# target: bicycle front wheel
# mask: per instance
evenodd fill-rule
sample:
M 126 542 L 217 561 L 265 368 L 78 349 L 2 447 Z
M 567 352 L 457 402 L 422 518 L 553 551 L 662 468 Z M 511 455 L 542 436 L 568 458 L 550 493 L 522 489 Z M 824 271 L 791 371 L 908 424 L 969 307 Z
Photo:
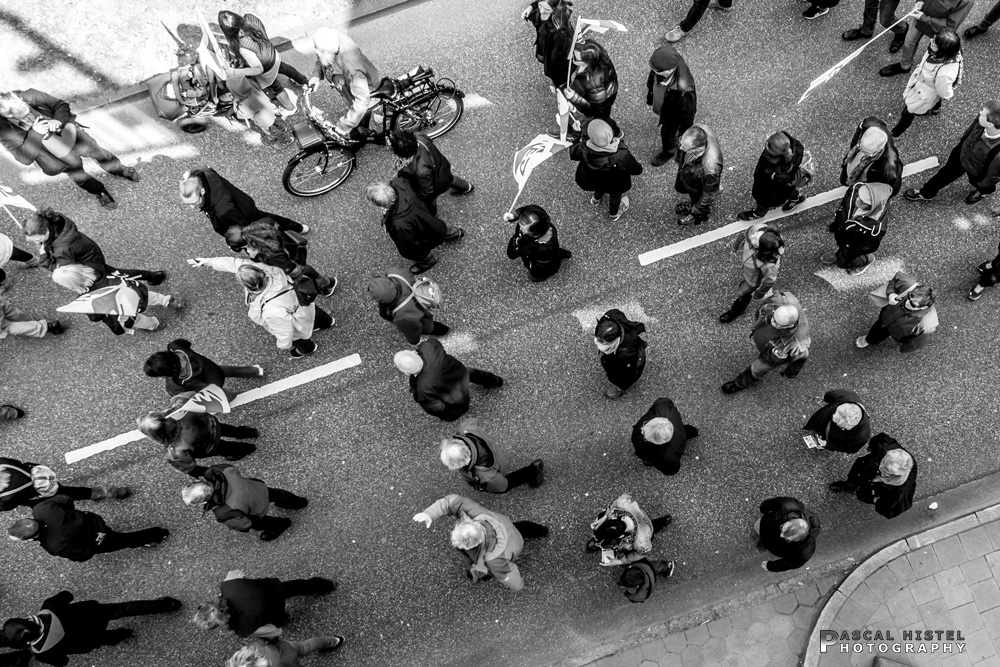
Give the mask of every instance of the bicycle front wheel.
M 355 166 L 355 154 L 338 145 L 329 142 L 317 151 L 296 155 L 285 168 L 282 178 L 282 183 L 287 192 L 297 197 L 313 197 L 328 193 L 346 181 Z
M 439 137 L 452 129 L 459 122 L 464 110 L 464 103 L 462 97 L 452 92 L 439 92 L 425 101 L 415 104 L 411 107 L 400 110 L 392 120 L 392 130 L 424 131 L 431 138 Z

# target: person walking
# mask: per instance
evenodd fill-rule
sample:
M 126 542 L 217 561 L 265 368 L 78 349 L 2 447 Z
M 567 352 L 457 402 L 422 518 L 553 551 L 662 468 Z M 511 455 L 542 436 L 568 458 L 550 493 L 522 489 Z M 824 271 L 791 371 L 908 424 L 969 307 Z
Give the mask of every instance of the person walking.
M 895 53 L 902 49 L 907 32 L 907 25 L 905 21 L 896 26 L 897 19 L 896 13 L 900 0 L 865 0 L 861 25 L 856 28 L 852 28 L 842 33 L 842 40 L 847 41 L 853 41 L 872 37 L 876 26 L 876 22 L 880 23 L 882 27 L 888 29 L 892 26 L 893 36 L 888 48 L 889 53 Z
M 784 366 L 781 375 L 789 380 L 797 377 L 808 359 L 810 342 L 809 327 L 805 314 L 797 298 L 790 292 L 777 291 L 762 304 L 751 334 L 751 340 L 760 353 L 750 365 L 733 380 L 722 385 L 722 391 L 727 394 L 735 393 L 759 383 L 769 371 Z
M 789 212 L 806 200 L 805 196 L 799 192 L 799 187 L 809 182 L 810 178 L 801 168 L 806 153 L 801 142 L 785 131 L 778 131 L 769 136 L 755 169 L 751 194 L 755 202 L 754 208 L 741 212 L 737 216 L 738 220 L 748 221 L 762 218 L 770 209 L 780 206 L 783 212 Z
M 417 196 L 409 182 L 405 178 L 397 177 L 388 183 L 376 182 L 367 187 L 366 196 L 370 203 L 383 212 L 382 223 L 388 236 L 392 239 L 402 257 L 411 261 L 410 271 L 414 274 L 420 274 L 434 266 L 438 260 L 431 252 L 444 242 L 457 241 L 465 236 L 465 230 L 445 223 L 434 215 Z
M 830 491 L 837 493 L 854 492 L 858 500 L 864 503 L 874 505 L 876 512 L 890 520 L 911 508 L 915 493 L 917 476 L 917 465 L 914 457 L 893 438 L 884 433 L 879 433 L 868 442 L 869 453 L 856 459 L 850 470 L 846 481 L 834 481 L 829 486 Z
M 802 502 L 792 497 L 775 497 L 761 502 L 759 509 L 761 515 L 754 524 L 754 531 L 759 537 L 758 547 L 765 549 L 779 559 L 766 560 L 761 563 L 762 568 L 770 572 L 782 572 L 800 568 L 810 560 L 815 551 L 817 537 L 821 531 L 820 521 L 814 513 L 806 509 Z
M 373 277 L 368 284 L 368 293 L 377 303 L 380 317 L 385 320 L 391 322 L 410 344 L 417 345 L 420 341 L 422 335 L 443 336 L 450 334 L 450 327 L 440 322 L 435 321 L 434 313 L 424 307 L 416 297 L 414 289 L 415 279 L 411 272 L 403 267 L 394 267 L 381 276 Z
M 95 312 L 86 314 L 91 322 L 103 322 L 114 335 L 134 334 L 135 330 L 154 331 L 161 329 L 164 325 L 158 318 L 144 314 L 150 306 L 167 307 L 177 310 L 184 309 L 184 303 L 176 296 L 162 294 L 149 289 L 144 283 L 130 276 L 114 273 L 100 277 L 98 273 L 88 266 L 80 264 L 67 264 L 54 269 L 51 277 L 55 283 L 79 295 L 93 293 L 104 288 L 117 286 L 115 311 L 108 313 Z M 135 304 L 136 313 L 130 314 L 116 305 L 121 294 L 121 303 L 130 303 Z
M 634 425 L 632 429 L 631 440 L 636 456 L 642 460 L 644 465 L 654 467 L 669 477 L 678 473 L 688 440 L 698 437 L 700 431 L 695 427 L 683 423 L 680 413 L 672 400 L 666 396 L 657 399 L 649 409 Z
M 881 183 L 870 183 L 858 182 L 848 188 L 829 228 L 838 247 L 836 251 L 824 252 L 820 257 L 821 264 L 835 265 L 846 270 L 849 275 L 858 275 L 864 272 L 874 260 L 874 253 L 878 250 L 887 230 L 889 203 L 892 195 L 891 186 Z
M 189 259 L 188 264 L 193 267 L 209 267 L 217 271 L 232 273 L 245 292 L 244 298 L 249 319 L 263 328 L 275 337 L 278 349 L 289 350 L 289 358 L 300 359 L 315 352 L 318 346 L 312 338 L 314 332 L 328 329 L 335 323 L 335 319 L 314 303 L 303 305 L 295 291 L 293 282 L 278 268 L 242 259 L 222 257 Z
M 594 341 L 599 351 L 600 362 L 612 386 L 605 390 L 604 396 L 611 400 L 621 397 L 642 375 L 646 362 L 646 352 L 647 342 L 639 336 L 646 331 L 645 323 L 630 321 L 620 309 L 610 309 L 598 320 L 594 335 Z
M 516 562 L 523 549 L 525 539 L 544 538 L 550 533 L 546 526 L 530 521 L 513 521 L 505 515 L 488 510 L 472 500 L 456 494 L 450 494 L 438 500 L 413 517 L 413 522 L 422 523 L 429 529 L 434 521 L 445 516 L 455 517 L 457 521 L 451 533 L 451 544 L 461 554 L 468 569 L 465 576 L 474 583 L 495 579 L 511 591 L 517 592 L 523 589 L 523 579 Z
M 39 320 L 35 319 L 15 306 L 5 296 L 0 296 L 0 340 L 12 336 L 42 338 L 48 334 L 54 336 L 64 333 L 64 325 L 58 320 Z
M 190 506 L 213 512 L 217 521 L 238 532 L 259 531 L 259 540 L 270 541 L 275 539 L 291 526 L 292 522 L 290 518 L 269 516 L 268 511 L 271 503 L 282 509 L 303 509 L 309 504 L 307 499 L 285 490 L 267 486 L 261 479 L 244 477 L 235 466 L 228 464 L 218 464 L 207 467 L 195 465 L 188 474 L 201 480 L 187 485 L 182 491 L 182 500 Z
M 459 472 L 465 482 L 470 486 L 480 491 L 490 493 L 503 493 L 527 483 L 531 488 L 538 488 L 544 481 L 544 465 L 542 459 L 535 459 L 528 466 L 511 471 L 507 463 L 507 457 L 495 439 L 483 430 L 476 419 L 468 418 L 461 422 L 458 432 L 448 438 L 442 439 L 440 446 L 440 457 L 443 464 L 451 471 Z
M 679 217 L 677 224 L 684 226 L 703 224 L 710 216 L 715 199 L 721 188 L 721 177 L 723 169 L 723 156 L 714 132 L 705 124 L 695 124 L 682 134 L 679 144 L 679 150 L 676 157 L 678 165 L 674 188 L 676 192 L 687 196 L 689 200 L 680 200 L 675 207 L 675 212 Z
M 952 150 L 945 164 L 921 187 L 907 189 L 903 196 L 912 201 L 929 201 L 935 198 L 940 190 L 965 175 L 973 188 L 966 196 L 965 203 L 971 205 L 977 203 L 985 196 L 994 193 L 1000 178 L 1000 101 L 992 100 L 984 104 L 977 119 L 968 127 L 956 146 Z
M 693 0 L 692 4 L 685 17 L 677 26 L 669 31 L 664 35 L 664 39 L 671 43 L 679 41 L 692 31 L 710 6 L 714 9 L 727 13 L 732 11 L 733 7 L 733 0 Z
M 976 0 L 919 0 L 915 5 L 915 13 L 909 20 L 908 27 L 900 53 L 899 61 L 883 67 L 878 71 L 881 77 L 890 77 L 909 72 L 912 67 L 916 49 L 923 36 L 933 37 L 946 27 L 956 32 L 974 5 Z
M 168 464 L 183 473 L 192 474 L 197 464 L 197 459 L 216 456 L 225 457 L 227 461 L 238 461 L 258 450 L 255 444 L 222 439 L 253 439 L 259 437 L 259 431 L 253 427 L 224 424 L 215 415 L 179 410 L 188 400 L 187 394 L 178 394 L 171 403 L 171 413 L 152 411 L 137 419 L 138 430 L 151 441 L 165 448 L 165 458 Z
M 305 579 L 297 579 L 282 581 L 275 577 L 261 578 L 248 578 L 242 570 L 230 570 L 220 586 L 220 593 L 215 600 L 200 605 L 192 620 L 195 626 L 206 631 L 226 626 L 239 637 L 259 636 L 267 631 L 267 626 L 279 628 L 287 624 L 290 620 L 286 610 L 286 603 L 291 597 L 327 595 L 337 590 L 337 582 L 331 579 L 316 576 Z
M 935 303 L 936 299 L 931 287 L 920 283 L 911 275 L 899 270 L 884 288 L 884 301 L 881 295 L 872 298 L 881 306 L 879 317 L 871 326 L 867 334 L 857 337 L 855 344 L 857 348 L 863 349 L 871 345 L 876 345 L 891 337 L 900 345 L 900 353 L 913 352 L 925 346 L 939 324 Z
M 41 258 L 37 255 L 33 254 L 15 246 L 13 240 L 5 234 L 0 233 L 0 295 L 3 294 L 6 288 L 5 283 L 7 278 L 7 274 L 3 267 L 10 261 L 16 261 L 22 263 L 29 268 L 33 268 L 41 265 Z
M 601 552 L 600 565 L 606 567 L 618 565 L 628 565 L 645 559 L 652 552 L 652 538 L 672 523 L 672 516 L 668 513 L 656 519 L 651 520 L 629 493 L 624 493 L 603 510 L 590 525 L 593 535 L 584 548 L 588 552 Z
M 3 625 L 3 638 L 9 646 L 29 649 L 39 662 L 60 667 L 68 664 L 70 655 L 87 654 L 103 646 L 114 646 L 134 635 L 131 628 L 109 628 L 111 621 L 123 618 L 172 613 L 180 610 L 183 605 L 177 598 L 164 596 L 151 600 L 138 600 L 115 603 L 101 603 L 94 600 L 74 601 L 74 594 L 66 589 L 43 601 L 39 613 L 31 616 L 10 618 Z
M 977 267 L 979 274 L 979 278 L 967 295 L 967 299 L 971 301 L 976 301 L 980 299 L 985 289 L 993 286 L 1000 282 L 1000 244 L 998 244 L 998 254 L 993 260 L 982 262 Z
M 572 252 L 560 247 L 557 229 L 551 222 L 549 215 L 540 205 L 526 205 L 504 214 L 504 220 L 515 223 L 514 230 L 506 249 L 507 255 L 511 260 L 520 258 L 524 266 L 528 269 L 529 279 L 533 282 L 541 282 L 555 275 L 559 270 L 563 260 L 572 258 Z
M 307 239 L 300 233 L 281 229 L 274 221 L 268 218 L 263 218 L 245 227 L 232 226 L 227 230 L 226 239 L 230 247 L 242 247 L 254 261 L 279 268 L 295 283 L 297 294 L 308 293 L 313 299 L 317 296 L 331 297 L 336 290 L 338 281 L 334 275 L 322 275 L 308 263 Z
M 61 483 L 52 469 L 46 466 L 35 463 L 23 462 L 17 459 L 0 457 L 0 511 L 10 511 L 20 507 L 32 507 L 58 493 L 73 500 L 90 500 L 97 501 L 108 499 L 122 500 L 129 497 L 132 491 L 126 486 L 105 486 L 93 487 L 71 486 Z
M 824 405 L 813 413 L 802 428 L 813 434 L 819 444 L 819 448 L 837 452 L 856 453 L 871 439 L 871 429 L 869 413 L 861 402 L 858 394 L 852 390 L 842 389 L 826 391 L 823 397 Z
M 367 137 L 371 132 L 369 125 L 372 105 L 372 95 L 379 87 L 383 80 L 378 70 L 349 36 L 324 25 L 313 34 L 313 43 L 318 57 L 307 85 L 315 93 L 321 80 L 325 80 L 341 97 L 347 106 L 346 112 L 335 124 L 335 130 L 345 137 L 352 134 L 359 137 Z
M 659 578 L 668 578 L 674 575 L 675 569 L 675 563 L 671 560 L 652 560 L 642 559 L 624 566 L 623 565 L 617 584 L 630 603 L 643 603 L 651 596 Z
M 450 190 L 454 194 L 471 194 L 474 190 L 474 185 L 464 179 L 453 174 L 450 163 L 426 133 L 407 130 L 395 130 L 390 134 L 389 145 L 400 162 L 397 176 L 408 180 L 417 197 L 426 204 L 432 215 L 437 215 L 437 197 Z
M 65 173 L 81 188 L 98 199 L 99 203 L 107 210 L 116 209 L 118 204 L 102 182 L 92 177 L 84 170 L 82 158 L 92 158 L 105 172 L 136 183 L 141 177 L 134 168 L 123 166 L 118 157 L 103 147 L 76 122 L 76 118 L 67 102 L 36 89 L 0 92 L 0 143 L 22 165 L 36 164 L 47 177 Z
M 179 338 L 168 343 L 166 350 L 154 353 L 145 362 L 143 372 L 147 377 L 165 377 L 165 388 L 168 395 L 172 397 L 185 392 L 195 393 L 213 384 L 223 389 L 229 399 L 234 399 L 237 393 L 225 389 L 226 378 L 259 378 L 264 376 L 264 369 L 261 365 L 245 366 L 221 365 L 193 350 L 193 343 L 187 339 Z
M 270 218 L 280 229 L 305 234 L 311 230 L 309 226 L 270 212 L 260 210 L 252 197 L 209 167 L 201 167 L 184 172 L 179 183 L 180 197 L 183 203 L 204 214 L 217 234 L 225 239 L 227 231 L 234 226 L 243 228 L 262 218 Z M 234 252 L 242 251 L 242 246 L 236 247 L 230 246 Z
M 899 120 L 892 130 L 892 136 L 897 139 L 909 128 L 916 116 L 936 115 L 940 112 L 943 102 L 954 98 L 954 87 L 960 83 L 964 67 L 960 38 L 955 31 L 945 28 L 931 40 L 927 50 L 916 69 L 912 72 L 904 92 L 904 107 Z
M 1000 18 L 1000 0 L 998 0 L 993 6 L 978 23 L 966 29 L 963 34 L 966 39 L 971 39 L 986 33 Z
M 870 115 L 860 123 L 852 139 L 849 149 L 843 158 L 840 179 L 840 184 L 849 187 L 859 182 L 874 183 L 884 183 L 891 186 L 893 198 L 899 193 L 902 184 L 903 164 L 887 126 L 881 119 Z
M 744 312 L 753 299 L 762 299 L 772 290 L 777 278 L 783 254 L 787 248 L 778 228 L 759 221 L 748 228 L 734 240 L 732 250 L 734 254 L 741 257 L 742 278 L 738 286 L 738 295 L 728 310 L 719 316 L 719 321 L 723 323 L 731 322 Z
M 601 206 L 605 194 L 609 195 L 609 216 L 612 221 L 618 221 L 631 205 L 627 194 L 632 186 L 632 176 L 640 175 L 643 169 L 623 141 L 623 136 L 615 121 L 606 122 L 601 119 L 592 119 L 585 130 L 589 139 L 579 141 L 570 147 L 570 159 L 578 162 L 575 178 L 577 185 L 585 192 L 591 192 L 590 205 L 596 207 Z
M 10 526 L 7 534 L 15 542 L 37 541 L 44 550 L 51 555 L 78 562 L 89 561 L 95 554 L 108 553 L 125 549 L 157 545 L 171 534 L 167 528 L 153 527 L 131 532 L 118 532 L 109 527 L 103 518 L 95 513 L 75 509 L 74 500 L 66 495 L 58 494 L 34 504 L 32 511 L 32 519 L 21 519 Z
M 59 267 L 74 264 L 84 265 L 95 272 L 97 281 L 103 280 L 107 275 L 116 273 L 134 278 L 155 286 L 160 284 L 166 280 L 166 273 L 161 270 L 150 271 L 142 269 L 118 268 L 107 263 L 105 256 L 100 246 L 84 233 L 80 231 L 74 221 L 51 208 L 46 208 L 31 214 L 24 220 L 23 228 L 26 239 L 37 246 L 40 265 L 52 272 Z
M 504 383 L 502 378 L 492 373 L 474 368 L 468 368 L 447 352 L 436 338 L 429 338 L 418 345 L 415 351 L 406 350 L 395 353 L 393 360 L 397 369 L 409 376 L 410 391 L 417 403 L 429 414 L 447 422 L 455 421 L 466 413 L 470 406 L 469 382 L 488 388 L 501 388 Z
M 654 51 L 649 62 L 650 70 L 647 80 L 647 92 L 646 103 L 658 117 L 661 140 L 661 151 L 651 160 L 651 165 L 655 167 L 661 166 L 672 160 L 676 152 L 679 137 L 694 124 L 697 108 L 697 100 L 695 80 L 684 59 L 672 45 L 664 45 Z
M 619 84 L 616 70 L 607 52 L 599 42 L 588 38 L 577 43 L 574 47 L 569 86 L 563 80 L 557 87 L 571 106 L 570 140 L 575 141 L 586 128 L 588 121 L 597 118 L 607 121 L 611 119 L 611 111 L 618 94 Z M 561 134 L 559 124 L 547 131 L 549 135 L 558 138 Z
M 536 31 L 535 50 L 536 60 L 543 65 L 543 74 L 550 79 L 553 92 L 558 88 L 565 85 L 569 75 L 570 53 L 573 47 L 573 34 L 576 21 L 572 11 L 572 3 L 568 0 L 534 0 L 522 13 L 522 19 L 532 24 Z
M 343 636 L 335 635 L 316 637 L 300 641 L 289 641 L 281 638 L 279 633 L 263 638 L 256 638 L 249 644 L 237 650 L 225 663 L 225 667 L 300 667 L 299 658 L 316 653 L 328 653 L 342 646 L 346 640 Z

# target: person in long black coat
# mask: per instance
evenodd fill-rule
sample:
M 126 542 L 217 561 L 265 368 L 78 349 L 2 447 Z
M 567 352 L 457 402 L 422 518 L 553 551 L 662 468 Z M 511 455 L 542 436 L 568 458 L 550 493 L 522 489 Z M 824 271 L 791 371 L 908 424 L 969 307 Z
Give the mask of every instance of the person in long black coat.
M 74 595 L 69 591 L 64 590 L 42 602 L 40 612 L 27 618 L 10 618 L 3 624 L 3 638 L 8 646 L 30 648 L 35 658 L 42 663 L 62 667 L 68 664 L 70 655 L 86 654 L 103 646 L 117 645 L 132 636 L 133 632 L 130 628 L 107 628 L 112 620 L 129 617 L 177 612 L 182 606 L 181 600 L 166 596 L 151 600 L 139 600 L 116 603 L 102 603 L 92 600 L 74 602 Z
M 917 477 L 917 465 L 914 457 L 893 438 L 884 433 L 879 433 L 868 442 L 869 453 L 856 459 L 849 472 L 847 481 L 835 481 L 828 486 L 832 492 L 854 492 L 861 502 L 874 505 L 876 512 L 890 520 L 912 507 Z
M 39 465 L 5 457 L 0 457 L 0 511 L 10 511 L 22 506 L 33 507 L 47 498 L 40 493 L 33 480 L 32 469 Z M 58 493 L 74 500 L 89 500 L 98 501 L 110 498 L 115 499 L 124 499 L 130 496 L 131 492 L 127 487 L 107 486 L 93 487 L 71 486 L 58 482 Z
M 427 206 L 433 215 L 437 215 L 437 197 L 448 191 L 458 195 L 471 194 L 474 190 L 474 185 L 453 173 L 449 160 L 445 157 L 427 134 L 408 130 L 394 130 L 389 138 L 390 147 L 402 163 L 396 175 L 408 180 L 416 194 Z
M 570 52 L 573 46 L 573 37 L 575 21 L 571 8 L 572 4 L 569 0 L 534 0 L 522 14 L 522 18 L 532 24 L 536 31 L 535 57 L 543 66 L 543 74 L 550 79 L 554 88 L 565 86 L 568 78 L 570 61 Z
M 595 329 L 595 343 L 600 352 L 600 362 L 613 386 L 607 389 L 604 394 L 606 398 L 617 399 L 641 377 L 646 361 L 646 341 L 639 336 L 647 330 L 643 323 L 631 321 L 618 309 L 611 309 L 600 318 Z
M 664 165 L 673 158 L 676 152 L 680 135 L 693 125 L 697 111 L 697 98 L 694 78 L 683 58 L 672 45 L 664 45 L 654 51 L 649 61 L 650 71 L 647 80 L 647 92 L 646 103 L 659 118 L 662 149 L 651 161 L 651 165 L 655 167 Z
M 858 182 L 848 188 L 835 215 L 834 221 L 828 226 L 839 249 L 822 254 L 819 260 L 825 264 L 835 264 L 852 275 L 862 274 L 874 260 L 874 253 L 878 250 L 887 230 L 891 186 L 883 183 L 870 183 Z
M 670 398 L 662 397 L 657 399 L 646 413 L 633 426 L 631 438 L 635 453 L 646 466 L 653 466 L 666 475 L 674 475 L 679 471 L 682 457 L 685 453 L 687 440 L 698 436 L 699 431 L 696 427 L 684 424 L 678 409 Z
M 806 199 L 800 192 L 797 185 L 801 182 L 799 173 L 804 155 L 804 147 L 800 141 L 785 131 L 777 131 L 769 137 L 762 152 L 755 169 L 751 196 L 755 201 L 755 208 L 738 213 L 738 219 L 746 221 L 762 218 L 771 208 L 781 206 L 782 211 L 787 212 L 792 210 Z
M 760 537 L 759 546 L 768 550 L 771 554 L 778 556 L 778 560 L 766 560 L 762 562 L 762 568 L 771 572 L 781 572 L 802 567 L 815 554 L 816 538 L 821 530 L 819 519 L 798 500 L 791 497 L 775 497 L 762 502 L 759 508 L 761 515 L 754 527 Z
M 556 274 L 561 266 L 562 260 L 572 257 L 572 253 L 568 250 L 560 248 L 557 230 L 544 209 L 536 205 L 526 205 L 504 215 L 505 220 L 515 223 L 513 234 L 508 243 L 506 251 L 510 259 L 520 258 L 524 266 L 528 269 L 530 279 L 534 282 L 541 282 Z
M 885 122 L 874 116 L 869 116 L 860 123 L 851 141 L 850 147 L 843 160 L 840 178 L 841 185 L 850 186 L 857 182 L 884 183 L 892 187 L 892 197 L 897 196 L 902 186 L 903 163 Z
M 589 203 L 595 207 L 600 206 L 605 194 L 609 194 L 609 217 L 616 222 L 628 209 L 631 203 L 626 193 L 632 188 L 632 176 L 641 174 L 643 170 L 624 142 L 622 132 L 614 121 L 594 119 L 586 127 L 587 139 L 575 143 L 570 149 L 570 160 L 579 161 L 575 177 L 576 182 L 583 191 L 593 193 Z
M 468 368 L 458 360 L 447 353 L 437 339 L 429 338 L 418 345 L 415 351 L 408 350 L 397 352 L 394 357 L 394 363 L 400 371 L 409 375 L 410 390 L 416 402 L 429 414 L 447 422 L 455 421 L 468 411 L 470 405 L 469 382 L 488 388 L 503 387 L 503 379 L 492 373 L 474 368 Z
M 812 414 L 802 429 L 815 433 L 822 447 L 830 451 L 856 454 L 871 438 L 870 418 L 868 412 L 860 402 L 860 397 L 856 392 L 846 389 L 836 389 L 825 392 L 823 399 L 826 404 Z
M 184 339 L 176 339 L 168 343 L 166 351 L 156 352 L 145 361 L 143 372 L 147 377 L 165 377 L 165 388 L 168 395 L 173 396 L 186 392 L 197 392 L 211 384 L 224 388 L 226 378 L 243 378 L 264 377 L 264 370 L 260 365 L 248 366 L 234 366 L 218 364 L 207 357 L 194 351 L 191 341 Z M 230 400 L 235 397 L 237 393 L 224 389 Z

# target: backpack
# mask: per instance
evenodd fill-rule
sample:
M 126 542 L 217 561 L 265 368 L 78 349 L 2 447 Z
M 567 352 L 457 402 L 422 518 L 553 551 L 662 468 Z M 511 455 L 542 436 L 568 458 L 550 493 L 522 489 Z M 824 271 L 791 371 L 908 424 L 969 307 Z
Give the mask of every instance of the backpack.
M 409 288 L 410 294 L 397 306 L 392 311 L 392 316 L 412 300 L 415 300 L 418 306 L 427 313 L 432 315 L 436 313 L 442 305 L 443 299 L 439 285 L 425 276 L 416 277 L 412 285 L 402 276 L 395 274 L 387 274 L 387 278 L 396 278 Z

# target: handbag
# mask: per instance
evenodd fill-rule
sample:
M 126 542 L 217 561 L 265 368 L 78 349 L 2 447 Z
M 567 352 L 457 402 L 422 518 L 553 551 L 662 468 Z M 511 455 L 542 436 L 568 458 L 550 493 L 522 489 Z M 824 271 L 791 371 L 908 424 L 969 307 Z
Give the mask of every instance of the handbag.
M 812 154 L 808 149 L 804 149 L 801 163 L 795 177 L 794 182 L 796 189 L 800 189 L 811 183 L 815 176 L 817 170 L 817 166 Z

